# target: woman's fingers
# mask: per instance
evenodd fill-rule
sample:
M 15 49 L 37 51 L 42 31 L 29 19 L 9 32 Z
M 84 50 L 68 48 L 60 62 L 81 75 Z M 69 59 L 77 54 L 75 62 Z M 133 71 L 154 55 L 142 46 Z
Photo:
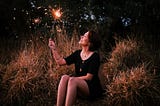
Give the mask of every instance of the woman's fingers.
M 49 42 L 50 41 L 52 40 L 53 42 L 52 38 L 49 38 Z
M 53 40 L 50 38 L 49 37 L 49 42 L 48 46 L 51 48 L 55 48 L 55 44 Z

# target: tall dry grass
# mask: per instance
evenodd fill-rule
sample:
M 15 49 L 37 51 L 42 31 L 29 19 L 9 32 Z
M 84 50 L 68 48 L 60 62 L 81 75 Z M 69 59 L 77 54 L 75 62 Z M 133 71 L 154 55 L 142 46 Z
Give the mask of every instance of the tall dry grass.
M 73 72 L 73 66 L 58 67 L 52 57 L 51 51 L 48 46 L 48 37 L 43 37 L 40 33 L 40 35 L 33 36 L 29 39 L 24 39 L 15 45 L 18 45 L 18 50 L 16 46 L 11 46 L 18 51 L 11 52 L 8 56 L 6 53 L 12 49 L 8 49 L 7 51 L 1 49 L 1 54 L 6 56 L 0 57 L 0 61 L 4 61 L 6 63 L 0 62 L 0 105 L 18 105 L 20 106 L 25 105 L 29 106 L 42 105 L 48 105 L 46 106 L 54 105 L 56 101 L 57 89 L 58 83 L 60 78 L 62 74 L 69 74 Z M 104 80 L 104 84 L 106 91 L 106 96 L 102 99 L 98 101 L 91 102 L 85 101 L 79 101 L 82 103 L 76 103 L 76 105 L 81 106 L 88 106 L 92 105 L 94 106 L 101 105 L 105 106 L 106 105 L 141 105 L 143 106 L 151 101 L 154 105 L 159 105 L 160 92 L 156 74 L 155 74 L 151 64 L 154 60 L 148 51 L 145 45 L 141 40 L 129 38 L 117 41 L 115 47 L 109 55 L 110 55 L 107 62 L 103 64 L 102 74 L 105 77 L 101 79 Z M 68 56 L 71 53 L 77 49 L 79 49 L 78 40 L 79 42 L 78 34 L 75 30 L 70 38 L 66 33 L 64 29 L 63 31 L 58 32 L 54 39 L 58 48 L 58 50 L 62 57 Z M 6 44 L 1 47 L 9 47 Z M 103 50 L 101 54 L 106 53 Z
M 6 91 L 6 93 L 3 98 L 3 104 L 11 105 L 12 104 L 22 105 L 26 104 L 29 100 L 33 100 L 38 99 L 35 101 L 42 102 L 44 98 L 45 99 L 43 96 L 51 96 L 51 94 L 56 95 L 52 89 L 54 89 L 56 85 L 55 84 L 50 82 L 49 78 L 47 77 L 48 65 L 48 61 L 50 57 L 49 55 L 48 48 L 45 41 L 41 40 L 37 38 L 31 38 L 18 52 L 17 50 L 17 54 L 14 54 L 14 59 L 7 65 L 6 70 L 3 76 L 2 84 L 7 86 L 4 88 Z M 47 93 L 48 95 L 44 94 Z
M 124 71 L 143 64 L 143 63 L 147 64 L 152 63 L 151 59 L 151 55 L 147 48 L 146 49 L 144 42 L 142 41 L 137 40 L 139 39 L 133 38 L 128 38 L 126 39 L 118 40 L 117 39 L 115 48 L 113 48 L 112 52 L 111 52 L 109 57 L 108 60 L 107 65 L 106 63 L 104 67 L 105 69 L 103 70 L 107 70 L 107 74 L 110 75 L 114 75 L 118 73 L 120 72 L 118 71 Z
M 71 73 L 72 69 L 72 65 L 70 68 L 66 66 L 67 67 L 58 68 L 57 70 L 57 66 L 52 57 L 51 51 L 48 46 L 48 38 L 40 38 L 38 37 L 42 35 L 35 35 L 37 36 L 32 36 L 28 41 L 22 42 L 18 45 L 22 45 L 18 51 L 14 53 L 11 60 L 7 65 L 1 64 L 0 70 L 1 74 L 1 83 L 2 87 L 1 88 L 1 92 L 4 94 L 0 96 L 2 106 L 3 105 L 51 105 L 55 104 L 57 91 L 57 86 L 60 76 L 63 74 Z M 64 57 L 72 52 L 80 46 L 76 45 L 78 44 L 78 37 L 76 31 L 74 34 L 72 38 L 69 38 L 65 32 L 61 33 L 59 32 L 55 37 L 54 35 L 54 39 L 58 47 L 58 51 L 63 54 L 62 56 Z
M 105 98 L 106 100 L 106 104 L 111 105 L 118 106 L 116 105 L 129 106 L 140 106 L 147 105 L 150 103 L 156 105 L 160 103 L 159 99 L 160 97 L 160 93 L 159 89 L 158 78 L 154 71 L 151 59 L 152 57 L 145 46 L 145 44 L 141 41 L 136 40 L 138 39 L 129 38 L 128 39 L 124 39 L 117 42 L 115 47 L 111 53 L 107 63 L 104 64 L 104 68 L 103 72 L 105 77 L 105 81 L 107 97 Z
M 106 100 L 109 105 L 114 105 L 114 106 L 118 105 L 133 106 L 133 105 L 135 106 L 151 105 L 157 105 L 160 103 L 156 102 L 159 100 L 160 94 L 159 88 L 155 80 L 156 80 L 156 76 L 154 74 L 148 73 L 144 65 L 137 67 L 130 70 L 128 70 L 125 72 L 119 72 L 118 75 L 113 77 L 113 81 L 109 84 L 107 86 L 107 90 L 108 96 L 106 99 L 108 100 Z

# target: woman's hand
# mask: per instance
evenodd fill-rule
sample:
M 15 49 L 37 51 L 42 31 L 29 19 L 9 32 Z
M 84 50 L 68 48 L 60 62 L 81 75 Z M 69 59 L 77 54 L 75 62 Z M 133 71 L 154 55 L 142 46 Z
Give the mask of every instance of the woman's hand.
M 54 41 L 50 38 L 49 41 L 48 45 L 50 48 L 52 52 L 53 56 L 55 60 L 58 65 L 65 65 L 66 63 L 66 62 L 61 56 L 56 49 L 56 46 Z
M 51 48 L 49 49 L 55 50 L 56 49 L 55 42 L 50 38 L 49 37 L 49 41 L 48 46 Z

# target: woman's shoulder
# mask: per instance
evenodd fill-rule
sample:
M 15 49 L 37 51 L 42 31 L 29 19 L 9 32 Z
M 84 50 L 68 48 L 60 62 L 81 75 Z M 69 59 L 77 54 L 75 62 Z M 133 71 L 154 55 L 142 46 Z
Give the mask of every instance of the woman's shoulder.
M 94 52 L 90 58 L 92 60 L 97 60 L 98 59 L 99 61 L 100 57 L 100 56 L 98 52 Z
M 79 49 L 77 50 L 75 50 L 74 53 L 78 54 L 83 50 Z
M 76 50 L 72 52 L 71 55 L 77 56 L 80 55 L 81 50 Z
M 94 51 L 93 55 L 99 57 L 100 55 L 98 51 Z

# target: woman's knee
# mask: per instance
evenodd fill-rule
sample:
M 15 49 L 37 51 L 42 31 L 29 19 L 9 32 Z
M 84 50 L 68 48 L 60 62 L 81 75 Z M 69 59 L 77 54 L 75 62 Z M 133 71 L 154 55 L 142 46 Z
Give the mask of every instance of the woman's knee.
M 61 77 L 61 81 L 68 81 L 70 76 L 68 75 L 64 75 Z
M 73 86 L 77 84 L 77 78 L 75 77 L 70 77 L 68 81 L 69 86 Z

